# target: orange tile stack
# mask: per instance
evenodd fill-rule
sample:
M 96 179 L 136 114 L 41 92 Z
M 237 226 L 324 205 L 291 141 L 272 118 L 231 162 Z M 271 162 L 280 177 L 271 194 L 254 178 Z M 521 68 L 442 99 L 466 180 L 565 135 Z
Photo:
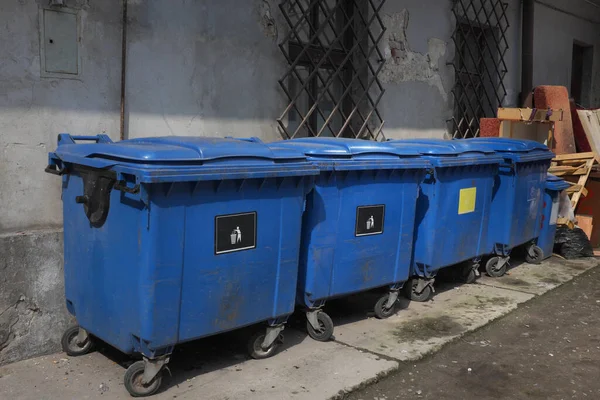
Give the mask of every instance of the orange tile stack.
M 564 110 L 563 121 L 555 123 L 555 129 L 554 136 L 555 148 L 552 150 L 557 154 L 566 154 L 575 153 L 576 149 L 573 128 L 568 91 L 565 86 L 537 86 L 534 91 L 534 103 L 536 108 L 541 109 L 560 109 Z
M 501 120 L 497 118 L 480 118 L 480 137 L 499 137 L 500 130 Z

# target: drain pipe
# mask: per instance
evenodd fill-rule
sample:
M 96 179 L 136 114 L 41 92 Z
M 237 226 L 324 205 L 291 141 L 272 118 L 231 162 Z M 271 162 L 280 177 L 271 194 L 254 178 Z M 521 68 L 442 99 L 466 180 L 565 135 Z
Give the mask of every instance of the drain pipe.
M 121 82 L 120 105 L 120 140 L 125 140 L 125 93 L 126 87 L 125 83 L 126 77 L 126 66 L 127 44 L 127 4 L 128 0 L 122 0 L 122 49 L 121 72 Z
M 534 0 L 523 0 L 522 7 L 522 52 L 521 57 L 522 61 L 521 72 L 521 94 L 520 105 L 523 105 L 528 96 L 531 92 L 533 88 L 533 58 L 534 36 Z

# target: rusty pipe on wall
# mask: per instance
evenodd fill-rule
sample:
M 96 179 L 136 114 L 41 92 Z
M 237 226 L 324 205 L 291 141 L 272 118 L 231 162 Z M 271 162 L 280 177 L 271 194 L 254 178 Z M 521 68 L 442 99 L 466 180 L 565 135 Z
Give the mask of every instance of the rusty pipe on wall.
M 127 44 L 127 0 L 122 0 L 122 49 L 121 72 L 121 81 L 120 104 L 120 140 L 125 140 L 125 106 L 126 74 L 126 66 Z

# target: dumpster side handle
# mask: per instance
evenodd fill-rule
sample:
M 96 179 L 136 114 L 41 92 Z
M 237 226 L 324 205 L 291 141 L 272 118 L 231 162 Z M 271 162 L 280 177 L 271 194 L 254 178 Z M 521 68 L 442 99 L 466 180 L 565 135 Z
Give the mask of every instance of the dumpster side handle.
M 122 191 L 127 193 L 134 194 L 138 193 L 140 190 L 140 184 L 136 184 L 135 186 L 131 187 L 127 186 L 127 182 L 124 180 L 118 180 L 114 185 L 114 189 Z
M 64 171 L 64 169 L 61 169 L 55 164 L 51 165 L 49 165 L 45 168 L 44 172 L 48 173 L 60 176 L 63 175 Z
M 58 145 L 72 144 L 76 144 L 76 141 L 92 141 L 98 143 L 113 143 L 109 136 L 105 134 L 100 134 L 93 136 L 72 135 L 67 133 L 62 133 L 57 136 Z
M 48 159 L 48 164 L 44 171 L 48 173 L 60 176 L 64 174 L 65 172 L 65 167 L 61 160 L 57 157 L 55 153 L 50 153 Z

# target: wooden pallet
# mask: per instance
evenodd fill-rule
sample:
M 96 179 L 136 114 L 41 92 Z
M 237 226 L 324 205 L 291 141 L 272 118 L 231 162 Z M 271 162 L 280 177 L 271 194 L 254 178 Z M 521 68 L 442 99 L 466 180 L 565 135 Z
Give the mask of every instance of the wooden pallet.
M 556 176 L 563 177 L 571 186 L 565 191 L 570 195 L 572 207 L 575 210 L 581 196 L 586 196 L 588 192 L 585 187 L 588 179 L 593 169 L 596 161 L 594 152 L 580 153 L 558 155 L 552 160 L 552 164 L 548 172 Z

